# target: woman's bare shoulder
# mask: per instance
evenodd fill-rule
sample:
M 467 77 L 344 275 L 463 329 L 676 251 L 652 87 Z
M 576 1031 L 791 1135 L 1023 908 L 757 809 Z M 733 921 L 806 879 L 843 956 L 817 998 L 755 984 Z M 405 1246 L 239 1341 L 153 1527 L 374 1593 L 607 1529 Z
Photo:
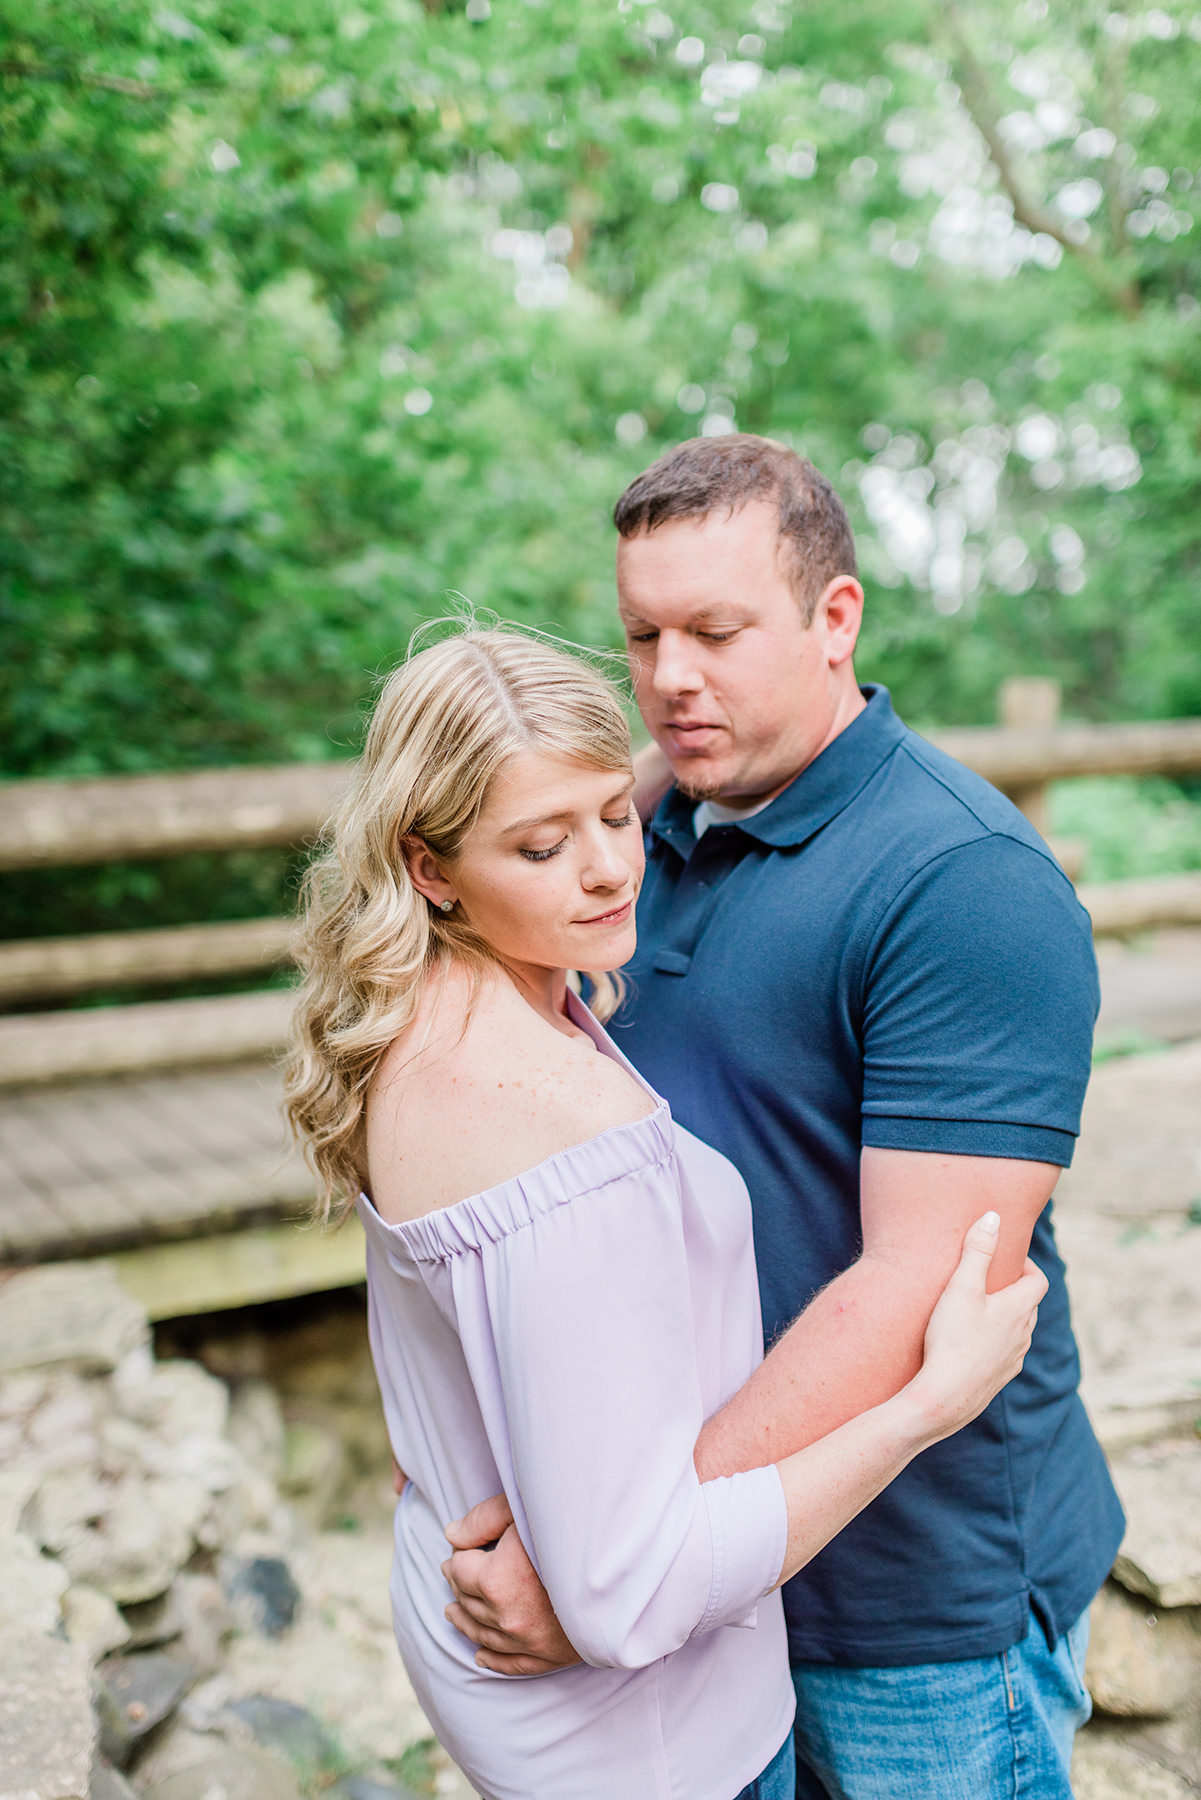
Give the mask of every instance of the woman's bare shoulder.
M 637 1082 L 582 1035 L 568 1037 L 538 1015 L 503 975 L 486 974 L 472 990 L 457 979 L 448 983 L 426 1019 L 421 1016 L 384 1058 L 368 1099 L 367 1152 L 372 1200 L 386 1220 L 405 1220 L 477 1194 L 617 1125 L 632 1123 L 651 1114 L 654 1104 Z

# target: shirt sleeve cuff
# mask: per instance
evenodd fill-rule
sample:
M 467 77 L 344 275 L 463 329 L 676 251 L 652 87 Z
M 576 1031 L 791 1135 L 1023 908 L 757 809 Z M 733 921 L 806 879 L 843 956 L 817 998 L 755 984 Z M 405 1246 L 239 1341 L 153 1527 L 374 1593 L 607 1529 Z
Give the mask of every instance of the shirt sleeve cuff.
M 1057 1128 L 1009 1122 L 963 1120 L 879 1115 L 865 1111 L 862 1120 L 862 1142 L 865 1147 L 992 1157 L 1044 1162 L 1063 1167 L 1070 1166 L 1076 1142 L 1074 1133 Z
M 708 1481 L 702 1487 L 710 1523 L 713 1548 L 713 1583 L 709 1602 L 697 1629 L 698 1634 L 722 1625 L 755 1626 L 759 1601 L 779 1583 L 787 1541 L 787 1509 L 778 1469 L 773 1465 Z

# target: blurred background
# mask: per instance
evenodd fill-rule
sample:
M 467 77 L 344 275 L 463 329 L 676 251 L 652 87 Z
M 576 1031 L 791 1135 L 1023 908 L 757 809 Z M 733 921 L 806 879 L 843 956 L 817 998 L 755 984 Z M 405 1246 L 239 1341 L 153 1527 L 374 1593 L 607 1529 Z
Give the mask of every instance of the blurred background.
M 1182 1800 L 1201 1791 L 1201 664 L 1201 10 L 1169 0 L 309 0 L 0 0 L 0 1438 L 0 1580 L 16 1624 L 0 1649 L 0 1740 L 39 1799 L 196 1800 L 218 1787 L 253 1800 L 391 1800 L 467 1791 L 431 1738 L 395 1658 L 386 1595 L 392 1486 L 364 1331 L 361 1242 L 295 1229 L 312 1184 L 281 1152 L 275 1055 L 286 1026 L 289 924 L 299 869 L 358 744 L 374 692 L 419 622 L 467 603 L 595 645 L 616 645 L 610 508 L 631 477 L 681 438 L 746 430 L 781 438 L 819 464 L 852 513 L 868 599 L 859 675 L 890 686 L 901 714 L 998 782 L 1048 835 L 1093 913 L 1106 1000 L 1081 1152 L 1055 1199 L 1085 1360 L 1085 1394 L 1128 1505 L 1132 1530 L 1095 1614 L 1088 1678 L 1098 1712 L 1076 1763 L 1082 1800 Z
M 632 474 L 681 437 L 739 428 L 778 436 L 813 458 L 838 486 L 858 532 L 869 602 L 861 666 L 917 725 L 990 722 L 1003 676 L 1055 676 L 1068 714 L 1103 721 L 1201 713 L 1201 643 L 1195 587 L 1201 554 L 1201 310 L 1198 305 L 1201 18 L 1187 3 L 1129 12 L 1080 3 L 778 5 L 777 0 L 345 2 L 210 0 L 188 7 L 8 0 L 0 84 L 0 208 L 4 238 L 0 453 L 0 602 L 5 774 L 66 776 L 345 756 L 355 749 L 376 676 L 402 654 L 411 627 L 455 595 L 592 643 L 614 642 L 610 505 Z M 1065 791 L 1060 828 L 1094 839 L 1092 877 L 1201 866 L 1196 786 L 1158 780 Z M 88 927 L 112 915 L 194 916 L 207 868 L 16 883 L 1 923 L 13 934 Z M 277 870 L 223 870 L 224 907 L 262 911 Z

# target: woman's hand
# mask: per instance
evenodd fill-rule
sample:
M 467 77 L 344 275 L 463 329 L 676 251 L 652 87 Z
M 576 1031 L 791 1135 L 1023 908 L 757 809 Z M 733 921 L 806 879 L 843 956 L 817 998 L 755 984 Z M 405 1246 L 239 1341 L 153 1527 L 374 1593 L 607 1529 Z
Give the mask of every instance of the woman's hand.
M 1049 1288 L 1046 1277 L 1028 1258 L 1020 1279 L 990 1295 L 985 1288 L 998 1240 L 999 1216 L 988 1212 L 966 1234 L 962 1256 L 932 1314 L 925 1334 L 923 1366 L 908 1388 L 908 1396 L 919 1404 L 931 1427 L 930 1443 L 949 1436 L 974 1419 L 1020 1370 L 1031 1341 L 1039 1303 Z

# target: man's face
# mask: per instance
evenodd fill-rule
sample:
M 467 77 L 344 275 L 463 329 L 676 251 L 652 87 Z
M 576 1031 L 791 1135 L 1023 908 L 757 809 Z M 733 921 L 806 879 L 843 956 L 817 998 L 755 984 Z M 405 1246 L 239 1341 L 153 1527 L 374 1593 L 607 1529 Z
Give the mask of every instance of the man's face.
M 679 786 L 692 796 L 753 804 L 781 791 L 863 706 L 849 666 L 863 595 L 854 581 L 831 583 L 806 627 L 799 602 L 781 567 L 775 507 L 754 501 L 732 514 L 669 522 L 636 537 L 619 540 L 616 581 L 636 695 L 646 726 L 669 760 Z

